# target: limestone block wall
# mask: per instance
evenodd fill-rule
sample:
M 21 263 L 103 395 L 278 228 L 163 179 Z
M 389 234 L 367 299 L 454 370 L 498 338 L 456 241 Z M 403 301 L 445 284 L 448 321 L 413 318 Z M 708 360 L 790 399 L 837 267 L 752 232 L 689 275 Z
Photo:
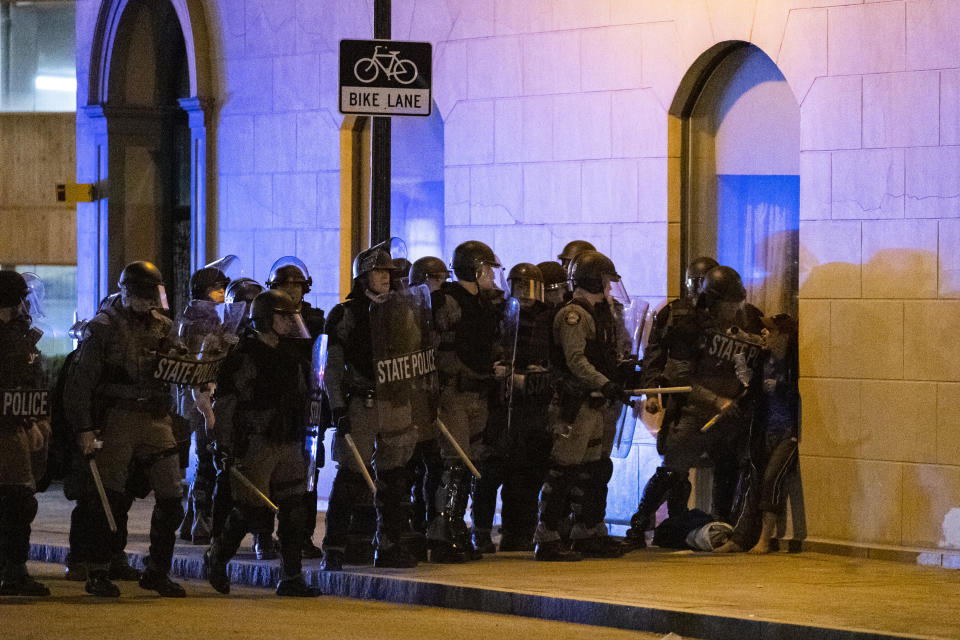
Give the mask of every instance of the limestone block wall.
M 960 231 L 960 4 L 947 0 L 865 2 L 838 0 L 393 0 L 393 37 L 434 43 L 434 98 L 444 126 L 445 259 L 460 240 L 481 239 L 492 245 L 506 264 L 552 259 L 571 238 L 587 239 L 615 259 L 630 293 L 657 303 L 678 292 L 680 265 L 680 127 L 669 111 L 682 80 L 698 57 L 717 43 L 732 40 L 754 43 L 780 67 L 800 106 L 800 298 L 804 423 L 801 457 L 809 536 L 853 542 L 960 549 L 960 533 L 943 528 L 960 504 L 960 354 L 960 261 L 954 250 Z M 241 254 L 253 276 L 262 279 L 276 256 L 300 254 L 314 273 L 316 301 L 327 310 L 336 302 L 340 164 L 336 97 L 338 41 L 372 36 L 371 0 L 191 0 L 205 15 L 215 73 L 215 185 L 219 251 Z M 651 440 L 638 437 L 638 448 L 618 468 L 611 494 L 610 516 L 625 518 L 636 504 L 640 483 L 657 463 Z M 78 0 L 78 78 L 82 88 L 98 0 Z M 78 124 L 78 145 L 86 134 Z

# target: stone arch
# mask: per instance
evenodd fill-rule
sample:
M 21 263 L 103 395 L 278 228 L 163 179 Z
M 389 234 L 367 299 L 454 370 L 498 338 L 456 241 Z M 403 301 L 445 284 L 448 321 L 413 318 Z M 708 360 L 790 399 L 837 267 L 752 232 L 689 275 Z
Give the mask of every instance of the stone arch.
M 96 182 L 99 199 L 78 216 L 78 308 L 85 314 L 114 287 L 121 262 L 130 259 L 122 243 L 112 239 L 123 227 L 146 224 L 142 219 L 127 220 L 132 214 L 125 209 L 127 190 L 122 161 L 131 137 L 147 130 L 166 127 L 175 116 L 179 133 L 174 170 L 179 176 L 178 203 L 187 218 L 182 224 L 188 246 L 178 253 L 176 281 L 183 280 L 183 271 L 188 272 L 209 261 L 208 248 L 215 247 L 214 217 L 212 181 L 215 175 L 207 160 L 212 157 L 207 130 L 211 123 L 215 87 L 209 37 L 201 0 L 163 0 L 146 3 L 141 0 L 103 0 L 92 36 L 86 106 L 79 107 L 84 117 L 78 119 L 78 174 L 83 180 Z M 176 34 L 174 47 L 181 47 L 173 64 L 182 65 L 183 73 L 175 91 L 168 88 L 163 101 L 129 100 L 116 76 L 126 71 L 122 59 L 132 46 L 141 46 L 131 31 L 132 14 L 146 10 L 165 14 L 167 35 Z M 172 46 L 161 37 L 152 38 L 158 49 Z M 169 179 L 170 168 L 158 170 L 157 180 Z M 158 151 L 146 145 L 142 162 Z M 165 62 L 158 56 L 157 69 Z M 89 261 L 96 266 L 80 264 Z M 165 227 L 156 233 L 166 233 Z

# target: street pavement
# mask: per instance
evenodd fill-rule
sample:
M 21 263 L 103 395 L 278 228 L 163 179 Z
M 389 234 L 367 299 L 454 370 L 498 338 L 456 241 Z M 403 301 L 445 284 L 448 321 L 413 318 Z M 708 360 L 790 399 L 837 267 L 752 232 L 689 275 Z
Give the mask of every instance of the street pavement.
M 182 600 L 166 600 L 131 583 L 120 583 L 123 594 L 119 600 L 95 599 L 84 593 L 82 583 L 64 581 L 62 566 L 31 562 L 30 571 L 55 593 L 46 599 L 0 598 L 0 638 L 11 640 L 59 639 L 82 640 L 133 640 L 238 639 L 249 638 L 357 640 L 379 639 L 406 640 L 493 638 L 500 640 L 580 640 L 586 637 L 616 640 L 655 640 L 663 635 L 651 634 L 494 614 L 331 597 L 311 599 L 279 598 L 266 588 L 236 587 L 229 596 L 218 595 L 196 581 L 183 582 L 192 596 Z
M 467 565 L 423 565 L 413 570 L 377 570 L 371 567 L 350 567 L 343 573 L 320 572 L 317 560 L 304 563 L 307 580 L 336 595 L 524 616 L 701 638 L 724 639 L 818 638 L 869 640 L 898 637 L 960 639 L 960 618 L 954 611 L 960 600 L 960 571 L 900 562 L 814 553 L 778 553 L 762 556 L 678 552 L 657 549 L 634 552 L 617 560 L 591 560 L 578 563 L 537 563 L 529 553 L 498 554 Z M 34 558 L 63 559 L 71 505 L 53 490 L 43 495 L 33 537 Z M 256 562 L 247 547 L 231 568 L 234 581 L 266 586 L 279 577 L 279 562 Z M 131 514 L 129 553 L 138 561 L 146 554 L 151 500 L 138 501 Z M 175 566 L 180 575 L 200 577 L 202 547 L 178 545 Z M 206 598 L 215 594 L 203 580 L 188 584 L 190 594 Z

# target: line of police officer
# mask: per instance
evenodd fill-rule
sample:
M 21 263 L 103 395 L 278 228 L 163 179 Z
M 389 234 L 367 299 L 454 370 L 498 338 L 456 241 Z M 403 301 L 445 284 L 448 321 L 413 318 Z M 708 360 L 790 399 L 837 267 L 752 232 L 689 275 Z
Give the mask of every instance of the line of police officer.
M 283 573 L 278 595 L 313 596 L 319 593 L 302 580 L 300 559 L 318 555 L 311 540 L 316 518 L 315 467 L 303 445 L 308 426 L 336 426 L 333 457 L 339 463 L 330 498 L 322 568 L 336 571 L 344 565 L 349 538 L 374 533 L 375 565 L 410 568 L 428 556 L 433 562 L 464 562 L 494 551 L 491 536 L 496 490 L 503 486 L 502 551 L 534 549 L 537 560 L 619 557 L 631 547 L 608 536 L 603 518 L 618 416 L 631 399 L 625 385 L 634 369 L 623 312 L 628 300 L 612 261 L 582 240 L 568 244 L 557 263 L 519 264 L 504 279 L 500 261 L 485 243 L 470 240 L 454 249 L 454 282 L 439 258 L 421 258 L 402 279 L 405 250 L 393 239 L 356 256 L 351 294 L 324 319 L 302 299 L 312 283 L 303 262 L 288 256 L 274 264 L 264 292 L 254 280 L 227 278 L 225 263 L 215 263 L 193 274 L 192 301 L 174 328 L 166 314 L 162 276 L 151 263 L 133 262 L 121 273 L 119 295 L 108 297 L 86 327 L 65 379 L 63 407 L 71 417 L 84 472 L 95 481 L 78 493 L 71 534 L 71 553 L 85 565 L 86 591 L 101 596 L 120 595 L 110 577 L 130 578 L 122 562 L 126 515 L 134 495 L 156 494 L 146 571 L 135 575 L 142 587 L 173 598 L 186 594 L 168 577 L 177 527 L 195 543 L 211 542 L 205 557 L 212 586 L 228 593 L 227 565 L 247 532 L 254 532 L 259 558 L 270 552 L 276 513 Z M 720 460 L 745 411 L 744 363 L 704 336 L 726 339 L 738 328 L 754 334 L 758 311 L 743 306 L 744 292 L 737 273 L 704 258 L 688 269 L 687 298 L 671 302 L 657 317 L 642 368 L 644 386 L 693 384 L 691 398 L 670 402 L 660 440 L 665 463 L 647 485 L 627 540 L 639 548 L 660 504 L 670 497 L 671 510 L 684 508 L 690 490 L 685 474 L 703 453 Z M 9 490 L 1 477 L 4 592 L 40 592 L 25 572 L 6 522 L 30 520 L 32 489 Z M 156 374 L 158 356 L 175 353 L 220 364 L 215 379 L 178 381 L 179 430 L 170 415 L 170 381 Z M 193 520 L 183 522 L 179 458 L 192 431 L 199 459 L 188 501 Z M 242 306 L 242 318 L 232 323 L 214 309 L 224 301 Z M 305 412 L 310 399 L 329 399 L 329 411 Z M 473 499 L 472 536 L 463 520 L 470 495 Z M 4 312 L 19 295 L 4 282 Z M 141 473 L 146 491 L 131 491 L 131 474 Z M 716 411 L 724 428 L 700 431 Z M 29 419 L 15 433 L 32 432 L 43 420 Z M 646 411 L 662 409 L 651 399 Z

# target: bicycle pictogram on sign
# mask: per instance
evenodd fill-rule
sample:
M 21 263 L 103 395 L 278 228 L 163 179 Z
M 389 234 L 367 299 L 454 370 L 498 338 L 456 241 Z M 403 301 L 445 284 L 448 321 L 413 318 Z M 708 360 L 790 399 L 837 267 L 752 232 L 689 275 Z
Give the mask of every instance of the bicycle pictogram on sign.
M 386 40 L 345 40 L 340 41 L 339 80 L 339 109 L 341 113 L 392 116 L 430 116 L 432 103 L 431 88 L 432 60 L 432 47 L 430 43 Z
M 400 50 L 389 51 L 387 46 L 376 45 L 372 56 L 360 59 L 354 64 L 353 72 L 356 79 L 361 82 L 367 84 L 375 81 L 382 72 L 387 80 L 392 80 L 404 85 L 408 85 L 414 82 L 418 76 L 418 70 L 416 65 L 412 60 L 399 58 Z

